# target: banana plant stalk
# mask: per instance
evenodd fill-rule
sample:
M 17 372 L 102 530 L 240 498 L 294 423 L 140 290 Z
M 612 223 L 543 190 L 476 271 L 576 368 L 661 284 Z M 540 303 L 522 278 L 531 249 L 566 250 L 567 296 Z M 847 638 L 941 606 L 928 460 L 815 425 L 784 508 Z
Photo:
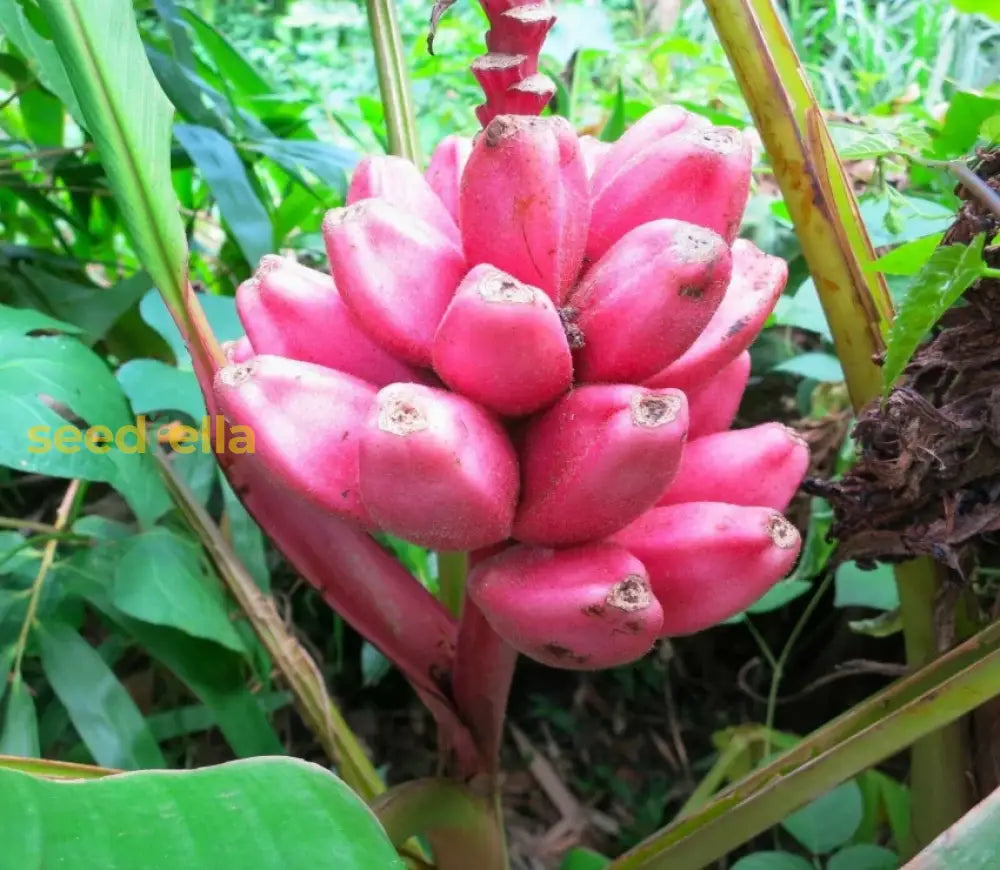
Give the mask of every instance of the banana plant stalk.
M 706 5 L 761 136 L 793 222 L 831 330 L 853 405 L 858 410 L 881 393 L 881 376 L 877 360 L 884 351 L 884 333 L 893 311 L 884 276 L 870 267 L 875 257 L 852 188 L 835 150 L 823 116 L 773 0 L 706 0 Z M 956 724 L 928 736 L 913 747 L 911 759 L 912 829 L 917 845 L 924 843 L 958 818 L 967 806 L 961 727 Z M 938 586 L 934 563 L 920 558 L 896 569 L 908 665 L 920 668 L 938 654 L 933 625 L 933 606 Z

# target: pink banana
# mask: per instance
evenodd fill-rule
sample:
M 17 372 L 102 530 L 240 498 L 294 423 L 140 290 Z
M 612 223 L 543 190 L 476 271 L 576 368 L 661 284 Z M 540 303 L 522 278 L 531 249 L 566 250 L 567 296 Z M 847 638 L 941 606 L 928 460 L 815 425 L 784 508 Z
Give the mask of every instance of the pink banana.
M 663 611 L 657 599 L 651 594 L 646 570 L 640 561 L 624 549 L 604 543 L 591 543 L 559 551 L 529 546 L 514 546 L 478 565 L 469 576 L 468 593 L 497 633 L 518 651 L 539 662 L 558 668 L 594 670 L 633 662 L 648 652 L 662 629 Z
M 434 369 L 449 387 L 502 415 L 519 416 L 533 412 L 549 404 L 570 387 L 573 376 L 572 358 L 560 315 L 547 295 L 484 263 L 473 268 L 460 285 L 447 310 L 436 334 L 433 349 Z
M 653 506 L 669 485 L 679 463 L 687 428 L 686 397 L 678 390 L 652 391 L 625 385 L 588 385 L 573 390 L 526 426 L 520 448 L 522 491 L 512 535 L 520 541 L 548 546 L 575 544 L 612 534 Z
M 382 388 L 362 434 L 360 446 L 360 475 L 362 502 L 381 528 L 421 546 L 445 550 L 467 550 L 492 545 L 509 537 L 518 490 L 518 472 L 515 452 L 499 422 L 476 404 L 454 393 L 414 384 L 395 384 Z
M 237 339 L 223 343 L 222 347 L 226 358 L 229 364 L 236 364 L 245 362 L 251 358 L 255 353 L 248 337 L 244 335 Z
M 582 347 L 574 353 L 577 378 L 585 382 L 637 383 L 656 374 L 678 357 L 695 341 L 718 307 L 730 278 L 731 260 L 728 244 L 715 232 L 683 221 L 666 219 L 648 222 L 627 233 L 592 267 L 570 295 L 565 311 L 572 311 L 574 324 L 583 332 Z
M 787 574 L 795 564 L 801 545 L 800 533 L 784 517 L 770 508 L 738 506 L 713 502 L 693 502 L 652 509 L 610 539 L 635 555 L 648 569 L 652 590 L 664 609 L 663 636 L 690 634 L 705 629 L 738 613 L 757 600 L 776 582 Z
M 721 303 L 707 326 L 683 355 L 663 370 L 646 381 L 647 385 L 657 387 L 672 386 L 686 391 L 713 377 L 750 346 L 779 299 L 787 280 L 788 268 L 785 260 L 765 254 L 747 240 L 739 239 L 732 246 L 732 278 Z
M 417 365 L 430 366 L 433 337 L 443 314 L 466 270 L 464 258 L 458 246 L 431 225 L 380 199 L 366 199 L 328 213 L 322 226 L 333 276 L 344 300 L 357 320 L 373 340 L 401 359 Z
M 731 243 L 736 236 L 748 198 L 752 161 L 751 143 L 734 128 L 686 126 L 663 138 L 620 165 L 614 147 L 601 164 L 609 170 L 594 179 L 591 220 L 586 250 L 587 260 L 594 262 L 628 231 L 644 223 L 661 218 L 679 219 L 714 230 Z M 618 169 L 610 179 L 611 167 Z
M 462 244 L 456 220 L 415 165 L 407 159 L 390 155 L 379 155 L 364 157 L 355 169 L 345 203 L 351 205 L 363 199 L 379 198 L 419 218 L 432 226 L 457 245 Z
M 525 283 L 542 288 L 559 305 L 571 283 L 575 280 L 581 264 L 588 217 L 587 180 L 585 166 L 576 135 L 564 118 L 556 116 L 540 118 L 517 115 L 502 115 L 492 120 L 476 141 L 465 169 L 460 194 L 460 222 L 466 257 L 473 263 L 489 263 Z
M 658 146 L 662 140 L 683 130 L 707 129 L 711 124 L 704 118 L 677 105 L 666 105 L 653 108 L 633 124 L 614 142 L 606 152 L 610 157 L 602 162 L 593 174 L 591 186 L 592 198 L 605 194 L 614 186 L 616 178 L 637 157 L 651 148 Z
M 806 441 L 792 429 L 776 422 L 772 422 L 745 429 L 722 432 L 690 441 L 685 448 L 677 474 L 658 504 L 662 506 L 691 502 L 724 502 L 737 505 L 769 507 L 779 511 L 786 510 L 808 469 L 810 454 Z
M 443 139 L 433 151 L 425 176 L 430 186 L 444 205 L 457 225 L 459 214 L 459 191 L 462 174 L 472 147 L 471 138 L 454 135 L 449 135 Z
M 376 396 L 375 387 L 351 375 L 305 362 L 260 354 L 247 363 L 222 367 L 215 375 L 213 390 L 220 410 L 232 426 L 247 426 L 254 435 L 246 452 L 248 461 L 259 466 L 277 484 L 336 515 L 371 527 L 371 519 L 360 499 L 358 472 L 359 438 Z
M 239 286 L 236 295 L 236 305 L 241 320 L 258 352 L 312 363 L 345 372 L 380 386 L 397 381 L 423 381 L 427 377 L 401 362 L 374 343 L 360 327 L 344 303 L 331 277 L 282 257 L 266 256 L 253 277 Z M 235 357 L 230 362 L 243 361 Z
M 605 142 L 591 135 L 585 135 L 578 137 L 587 172 L 588 177 L 592 180 L 601 162 L 613 146 L 610 142 Z
M 749 351 L 744 351 L 710 379 L 685 390 L 689 407 L 689 439 L 692 440 L 728 429 L 735 418 L 750 376 L 751 362 Z

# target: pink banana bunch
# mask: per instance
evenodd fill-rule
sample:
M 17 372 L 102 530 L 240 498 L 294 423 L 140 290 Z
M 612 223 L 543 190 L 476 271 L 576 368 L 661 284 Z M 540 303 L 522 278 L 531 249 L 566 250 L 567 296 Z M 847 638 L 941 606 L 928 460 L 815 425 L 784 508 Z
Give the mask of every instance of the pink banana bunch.
M 355 171 L 345 207 L 329 212 L 323 227 L 331 275 L 270 256 L 236 294 L 245 333 L 215 379 L 215 399 L 232 424 L 250 425 L 258 435 L 254 461 L 268 478 L 330 515 L 437 550 L 478 550 L 467 592 L 495 632 L 521 653 L 553 666 L 591 669 L 618 665 L 641 657 L 658 638 L 699 631 L 747 607 L 791 569 L 800 553 L 799 533 L 782 515 L 806 471 L 810 452 L 803 441 L 779 423 L 728 432 L 749 377 L 749 346 L 775 305 L 787 277 L 786 263 L 735 237 L 748 196 L 752 153 L 743 135 L 674 106 L 653 110 L 609 147 L 579 138 L 563 118 L 517 114 L 551 15 L 546 3 L 488 2 L 490 53 L 475 68 L 487 94 L 483 131 L 472 141 L 450 135 L 435 151 L 426 174 L 399 157 L 367 157 Z

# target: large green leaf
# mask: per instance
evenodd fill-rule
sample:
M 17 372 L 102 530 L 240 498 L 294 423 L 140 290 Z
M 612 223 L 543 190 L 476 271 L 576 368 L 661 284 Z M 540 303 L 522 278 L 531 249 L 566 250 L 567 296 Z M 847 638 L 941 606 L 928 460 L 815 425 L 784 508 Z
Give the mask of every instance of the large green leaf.
M 215 642 L 238 653 L 245 652 L 245 646 L 230 620 L 225 605 L 225 599 L 217 582 L 205 572 L 198 546 L 163 528 L 157 528 L 130 539 L 122 545 L 123 551 L 116 569 L 111 597 L 113 605 L 126 615 L 149 623 L 176 628 L 190 635 Z
M 884 389 L 888 390 L 899 376 L 928 331 L 940 318 L 984 272 L 983 250 L 986 236 L 981 234 L 969 245 L 956 244 L 937 248 L 915 278 L 889 330 L 883 374 Z
M 113 768 L 132 769 L 167 766 L 159 747 L 131 697 L 95 649 L 67 625 L 55 623 L 40 628 L 37 633 L 44 670 L 53 689 L 68 712 L 72 722 L 98 764 Z
M 150 68 L 135 22 L 131 0 L 38 0 L 85 120 L 132 241 L 142 263 L 158 288 L 178 308 L 186 285 L 186 240 L 171 180 L 170 155 L 172 108 Z
M 170 503 L 149 454 L 145 451 L 135 419 L 130 416 L 123 394 L 103 361 L 76 340 L 65 336 L 30 337 L 6 334 L 0 345 L 0 398 L 5 412 L 0 418 L 0 465 L 56 476 L 114 483 L 143 522 L 152 522 Z M 91 426 L 106 426 L 112 434 L 122 434 L 121 443 L 85 446 L 81 428 L 69 423 L 53 407 L 54 402 L 65 406 Z M 66 430 L 60 441 L 60 429 Z
M 5 837 L 3 866 L 23 870 L 45 867 L 96 868 L 103 870 L 174 870 L 178 868 L 211 868 L 215 870 L 283 870 L 302 867 L 311 870 L 402 870 L 402 864 L 372 814 L 341 780 L 316 765 L 290 759 L 259 758 L 191 771 L 146 771 L 79 782 L 46 780 L 15 771 L 0 769 L 0 826 L 17 835 Z

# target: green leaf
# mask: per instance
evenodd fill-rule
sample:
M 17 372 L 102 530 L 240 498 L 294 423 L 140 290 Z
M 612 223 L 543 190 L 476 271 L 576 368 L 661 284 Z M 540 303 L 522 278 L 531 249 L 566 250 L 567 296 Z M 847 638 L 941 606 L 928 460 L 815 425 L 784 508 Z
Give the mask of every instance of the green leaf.
M 173 627 L 190 635 L 215 642 L 237 653 L 246 653 L 245 646 L 230 620 L 226 608 L 226 600 L 217 581 L 208 575 L 203 565 L 200 548 L 192 542 L 161 528 L 157 528 L 126 541 L 114 577 L 111 599 L 114 606 L 130 617 L 157 625 Z
M 34 267 L 26 265 L 21 267 L 21 272 L 35 288 L 57 317 L 76 325 L 87 335 L 90 345 L 104 337 L 118 319 L 136 304 L 151 287 L 150 278 L 144 273 L 138 273 L 110 287 L 103 288 L 71 282 Z
M 982 257 L 986 235 L 980 234 L 968 246 L 959 244 L 944 246 L 936 250 L 916 277 L 889 329 L 886 357 L 883 369 L 883 385 L 887 392 L 904 369 L 925 335 L 940 318 L 983 273 L 985 267 Z
M 769 590 L 756 602 L 747 608 L 747 612 L 758 614 L 776 610 L 805 594 L 812 588 L 812 584 L 807 581 L 790 579 L 778 583 Z
M 28 3 L 12 2 L 0 3 L 0 29 L 7 40 L 14 45 L 33 67 L 39 81 L 65 104 L 76 121 L 86 128 L 86 124 L 65 68 L 57 50 L 51 39 L 39 32 L 24 12 L 33 6 L 36 17 L 39 11 L 33 1 Z
M 247 171 L 234 146 L 226 137 L 209 127 L 177 123 L 174 128 L 175 136 L 201 172 L 218 205 L 221 213 L 248 263 L 255 266 L 263 256 L 274 251 L 274 241 L 271 219 L 250 181 Z
M 182 371 L 159 360 L 147 359 L 135 359 L 126 363 L 117 370 L 117 378 L 136 413 L 141 414 L 162 411 L 176 411 L 185 413 L 193 422 L 200 423 L 206 412 L 203 398 L 194 375 L 191 371 Z
M 961 12 L 975 14 L 985 15 L 995 20 L 1000 21 L 1000 4 L 995 0 L 951 0 L 952 6 Z
M 152 291 L 143 298 L 140 304 L 140 313 L 144 321 L 164 338 L 174 353 L 179 368 L 191 370 L 190 358 L 183 339 L 162 298 L 158 293 Z M 244 331 L 238 317 L 233 296 L 202 295 L 198 298 L 213 333 L 220 342 L 238 339 Z
M 196 63 L 187 26 L 181 16 L 182 12 L 173 0 L 153 0 L 153 5 L 165 28 L 174 54 L 181 65 L 194 71 Z
M 316 765 L 293 759 L 259 758 L 190 771 L 145 771 L 72 783 L 36 778 L 18 771 L 0 770 L 0 819 L 5 830 L 19 832 L 5 842 L 6 865 L 19 868 L 58 867 L 115 870 L 174 870 L 178 868 L 213 868 L 219 870 L 285 870 L 290 867 L 320 870 L 403 870 L 403 865 L 370 811 L 341 780 Z
M 53 331 L 77 334 L 81 331 L 78 327 L 51 317 L 35 309 L 10 307 L 5 305 L 0 305 L 0 335 L 8 334 L 22 336 L 35 331 Z
M 610 116 L 601 131 L 599 137 L 602 142 L 614 142 L 622 135 L 625 129 L 625 103 L 624 90 L 621 80 L 619 80 Z
M 938 247 L 944 236 L 942 232 L 915 239 L 899 246 L 869 264 L 869 268 L 891 275 L 915 275 L 922 269 Z
M 603 870 L 611 864 L 610 859 L 590 849 L 577 847 L 569 851 L 564 857 L 559 866 L 559 870 Z
M 896 870 L 900 865 L 900 859 L 894 852 L 884 847 L 872 844 L 865 843 L 848 846 L 831 856 L 827 864 L 826 870 Z
M 257 697 L 247 689 L 246 663 L 242 658 L 213 643 L 196 638 L 177 630 L 158 626 L 127 617 L 111 603 L 108 577 L 114 577 L 123 548 L 117 544 L 127 544 L 129 536 L 120 529 L 95 516 L 88 516 L 74 524 L 74 530 L 96 536 L 102 544 L 79 552 L 59 564 L 58 571 L 63 585 L 85 598 L 111 622 L 178 677 L 208 708 L 233 751 L 240 756 L 271 755 L 284 754 L 284 748 L 270 725 Z
M 155 286 L 180 309 L 186 281 L 186 240 L 172 184 L 170 157 L 172 108 L 151 70 L 136 24 L 131 0 L 38 0 L 96 148 L 135 250 Z
M 800 285 L 794 295 L 785 294 L 780 297 L 774 311 L 774 325 L 789 326 L 816 333 L 832 343 L 832 335 L 812 279 L 810 277 Z
M 355 152 L 319 141 L 306 140 L 259 139 L 246 145 L 249 150 L 253 150 L 269 158 L 291 174 L 296 175 L 304 171 L 311 173 L 321 182 L 341 194 L 346 193 L 347 173 L 357 164 L 359 157 Z
M 786 852 L 778 851 L 762 851 L 745 856 L 739 860 L 732 866 L 731 870 L 814 870 L 813 865 L 801 856 Z
M 886 564 L 880 564 L 872 571 L 861 570 L 854 561 L 842 563 L 837 569 L 835 577 L 835 607 L 860 606 L 869 607 L 885 611 L 890 611 L 899 606 L 898 591 L 892 568 Z
M 370 687 L 378 684 L 390 671 L 392 667 L 391 663 L 374 645 L 364 640 L 361 650 L 361 659 L 362 683 L 363 687 Z
M 10 755 L 22 757 L 36 758 L 40 756 L 37 716 L 33 699 L 30 690 L 19 674 L 16 674 L 11 684 L 7 700 L 0 737 L 0 755 Z
M 262 591 L 270 593 L 270 573 L 267 565 L 264 538 L 262 531 L 236 496 L 227 480 L 222 476 L 222 486 L 228 529 L 228 536 L 236 553 L 240 560 Z
M 78 341 L 64 336 L 29 337 L 6 335 L 0 345 L 0 399 L 6 412 L 0 416 L 0 465 L 54 476 L 111 482 L 120 490 L 143 523 L 151 523 L 170 503 L 142 437 L 143 430 L 130 415 L 122 393 L 103 361 Z M 69 422 L 51 407 L 53 402 L 61 403 L 91 426 L 107 426 L 111 433 L 122 437 L 113 444 L 85 446 L 81 428 Z M 73 440 L 58 440 L 59 429 L 66 429 Z M 92 447 L 109 448 L 105 453 L 96 452 Z
M 217 722 L 212 710 L 204 704 L 191 704 L 152 714 L 146 718 L 148 726 L 158 741 L 164 741 L 207 731 L 216 726 Z M 261 707 L 267 712 L 273 712 L 285 708 L 290 704 L 292 697 L 291 692 L 273 692 L 260 696 Z
M 938 154 L 947 157 L 957 156 L 969 152 L 978 141 L 981 124 L 995 114 L 1000 113 L 1000 99 L 964 91 L 960 91 L 952 95 L 936 145 Z
M 44 671 L 55 693 L 66 709 L 75 728 L 98 764 L 110 768 L 133 769 L 167 766 L 159 747 L 131 697 L 95 649 L 67 625 L 55 623 L 38 628 L 38 637 Z
M 8 678 L 15 660 L 17 651 L 15 645 L 8 645 L 6 646 L 0 646 L 0 704 L 1 704 L 12 681 Z M 2 622 L 5 614 L 5 608 L 3 594 L 7 591 L 0 589 L 0 622 Z M 2 733 L 2 728 L 0 728 L 0 733 Z
M 843 370 L 837 357 L 831 354 L 819 352 L 807 352 L 796 356 L 784 361 L 773 367 L 772 371 L 793 374 L 823 382 L 839 382 L 844 380 Z
M 781 826 L 804 847 L 814 854 L 825 854 L 847 843 L 861 824 L 863 813 L 863 799 L 860 787 L 855 781 L 851 780 L 840 785 L 791 814 L 782 821 Z
M 183 9 L 182 13 L 194 32 L 199 42 L 212 61 L 219 76 L 237 93 L 249 97 L 271 95 L 275 90 L 267 81 L 216 28 L 190 9 Z

